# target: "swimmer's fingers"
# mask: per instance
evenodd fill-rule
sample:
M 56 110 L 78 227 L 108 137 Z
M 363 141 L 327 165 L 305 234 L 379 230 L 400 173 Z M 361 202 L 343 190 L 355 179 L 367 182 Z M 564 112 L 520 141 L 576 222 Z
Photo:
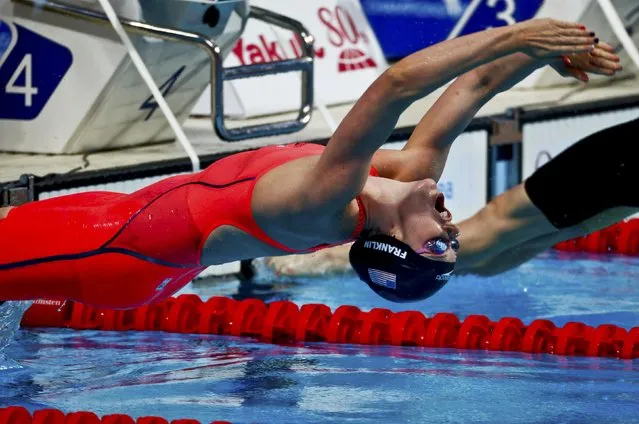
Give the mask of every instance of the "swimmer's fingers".
M 614 49 L 606 43 L 600 43 L 597 48 L 588 56 L 589 64 L 594 68 L 588 72 L 599 73 L 606 75 L 613 75 L 623 69 L 622 65 L 620 63 L 620 57 L 614 53 Z
M 537 58 L 547 58 L 570 54 L 587 53 L 594 51 L 594 39 L 588 37 L 584 39 L 578 38 L 572 38 L 567 37 L 563 38 L 558 38 L 551 40 L 534 40 L 530 42 L 529 47 L 526 51 L 530 56 Z
M 615 54 L 610 52 L 611 47 L 606 44 L 602 43 L 598 45 L 593 52 L 569 55 L 563 58 L 565 65 L 568 67 L 587 72 L 601 75 L 612 76 L 622 69 L 620 62 L 620 58 Z
M 583 82 L 586 83 L 589 81 L 589 77 L 584 71 L 573 66 L 571 61 L 568 56 L 564 56 L 559 60 L 554 62 L 550 65 L 562 76 L 568 78 L 574 78 Z
M 586 30 L 575 30 L 572 29 L 560 31 L 555 35 L 550 33 L 543 36 L 547 37 L 547 39 L 542 41 L 546 43 L 548 51 L 548 55 L 559 54 L 570 54 L 589 53 L 595 51 L 598 40 L 593 32 L 589 32 Z
M 575 29 L 586 30 L 586 27 L 582 24 L 570 21 L 566 21 L 558 20 L 550 18 L 543 18 L 535 20 L 540 21 L 546 24 L 550 23 L 551 24 L 557 27 L 560 27 L 566 29 Z
M 618 58 L 618 56 L 616 56 L 614 47 L 604 42 L 599 42 L 597 45 L 598 49 L 596 50 L 598 50 L 612 54 Z
M 606 58 L 597 57 L 593 55 L 593 56 L 589 58 L 589 65 L 590 65 L 586 71 L 591 73 L 610 76 L 615 75 L 618 71 L 622 70 L 622 66 L 619 63 Z
M 553 47 L 549 50 L 547 54 L 538 56 L 541 57 L 551 57 L 557 55 L 557 54 L 562 55 L 574 53 L 588 53 L 594 51 L 594 46 L 590 45 L 561 45 Z

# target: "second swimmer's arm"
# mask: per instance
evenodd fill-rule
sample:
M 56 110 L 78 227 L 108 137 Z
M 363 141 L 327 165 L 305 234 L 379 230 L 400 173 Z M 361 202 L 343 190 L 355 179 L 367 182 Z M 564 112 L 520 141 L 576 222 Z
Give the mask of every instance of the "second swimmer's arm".
M 494 275 L 513 268 L 562 241 L 585 235 L 612 225 L 637 212 L 637 207 L 615 207 L 602 211 L 574 226 L 558 229 L 553 226 L 538 208 L 534 206 L 522 183 L 514 187 L 492 200 L 475 215 L 459 223 L 460 233 L 459 240 L 461 248 L 457 255 L 456 274 Z

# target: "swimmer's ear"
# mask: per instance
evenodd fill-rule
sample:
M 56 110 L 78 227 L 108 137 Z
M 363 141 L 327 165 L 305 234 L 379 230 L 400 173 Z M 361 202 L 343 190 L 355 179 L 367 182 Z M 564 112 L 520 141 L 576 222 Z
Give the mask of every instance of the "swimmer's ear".
M 379 228 L 375 227 L 374 228 L 368 229 L 364 229 L 360 234 L 359 238 L 367 238 L 383 234 Z

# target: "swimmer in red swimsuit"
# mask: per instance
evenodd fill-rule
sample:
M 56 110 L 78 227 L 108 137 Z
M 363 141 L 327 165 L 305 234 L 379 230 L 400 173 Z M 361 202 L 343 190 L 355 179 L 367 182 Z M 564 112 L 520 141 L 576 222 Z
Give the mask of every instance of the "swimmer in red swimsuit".
M 583 25 L 544 19 L 489 30 L 431 46 L 398 62 L 375 81 L 342 122 L 325 149 L 316 145 L 273 146 L 224 158 L 200 173 L 169 178 L 129 195 L 107 192 L 82 193 L 33 203 L 1 212 L 0 231 L 5 242 L 0 245 L 0 301 L 42 298 L 74 300 L 98 306 L 128 308 L 163 299 L 177 291 L 209 265 L 250 258 L 311 251 L 357 239 L 351 252 L 351 262 L 361 279 L 382 296 L 393 301 L 411 301 L 430 296 L 448 281 L 454 267 L 457 231 L 434 181 L 441 174 L 453 137 L 475 113 L 451 117 L 440 114 L 447 108 L 437 107 L 423 119 L 433 122 L 433 133 L 411 138 L 403 152 L 377 152 L 394 128 L 401 113 L 414 102 L 461 74 L 440 101 L 456 104 L 460 88 L 474 80 L 481 66 L 508 65 L 504 85 L 525 69 L 539 67 L 564 54 L 594 53 L 598 41 Z M 402 174 L 416 168 L 429 170 L 416 181 Z M 386 178 L 377 178 L 371 164 Z

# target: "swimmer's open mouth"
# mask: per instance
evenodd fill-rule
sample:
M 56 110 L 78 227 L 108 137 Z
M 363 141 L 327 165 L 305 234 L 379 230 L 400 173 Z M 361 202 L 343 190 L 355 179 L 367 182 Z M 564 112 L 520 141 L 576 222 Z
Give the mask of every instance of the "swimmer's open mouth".
M 435 207 L 436 211 L 440 213 L 440 216 L 445 219 L 451 219 L 452 215 L 449 210 L 445 207 L 445 197 L 442 193 L 438 193 L 436 198 Z

